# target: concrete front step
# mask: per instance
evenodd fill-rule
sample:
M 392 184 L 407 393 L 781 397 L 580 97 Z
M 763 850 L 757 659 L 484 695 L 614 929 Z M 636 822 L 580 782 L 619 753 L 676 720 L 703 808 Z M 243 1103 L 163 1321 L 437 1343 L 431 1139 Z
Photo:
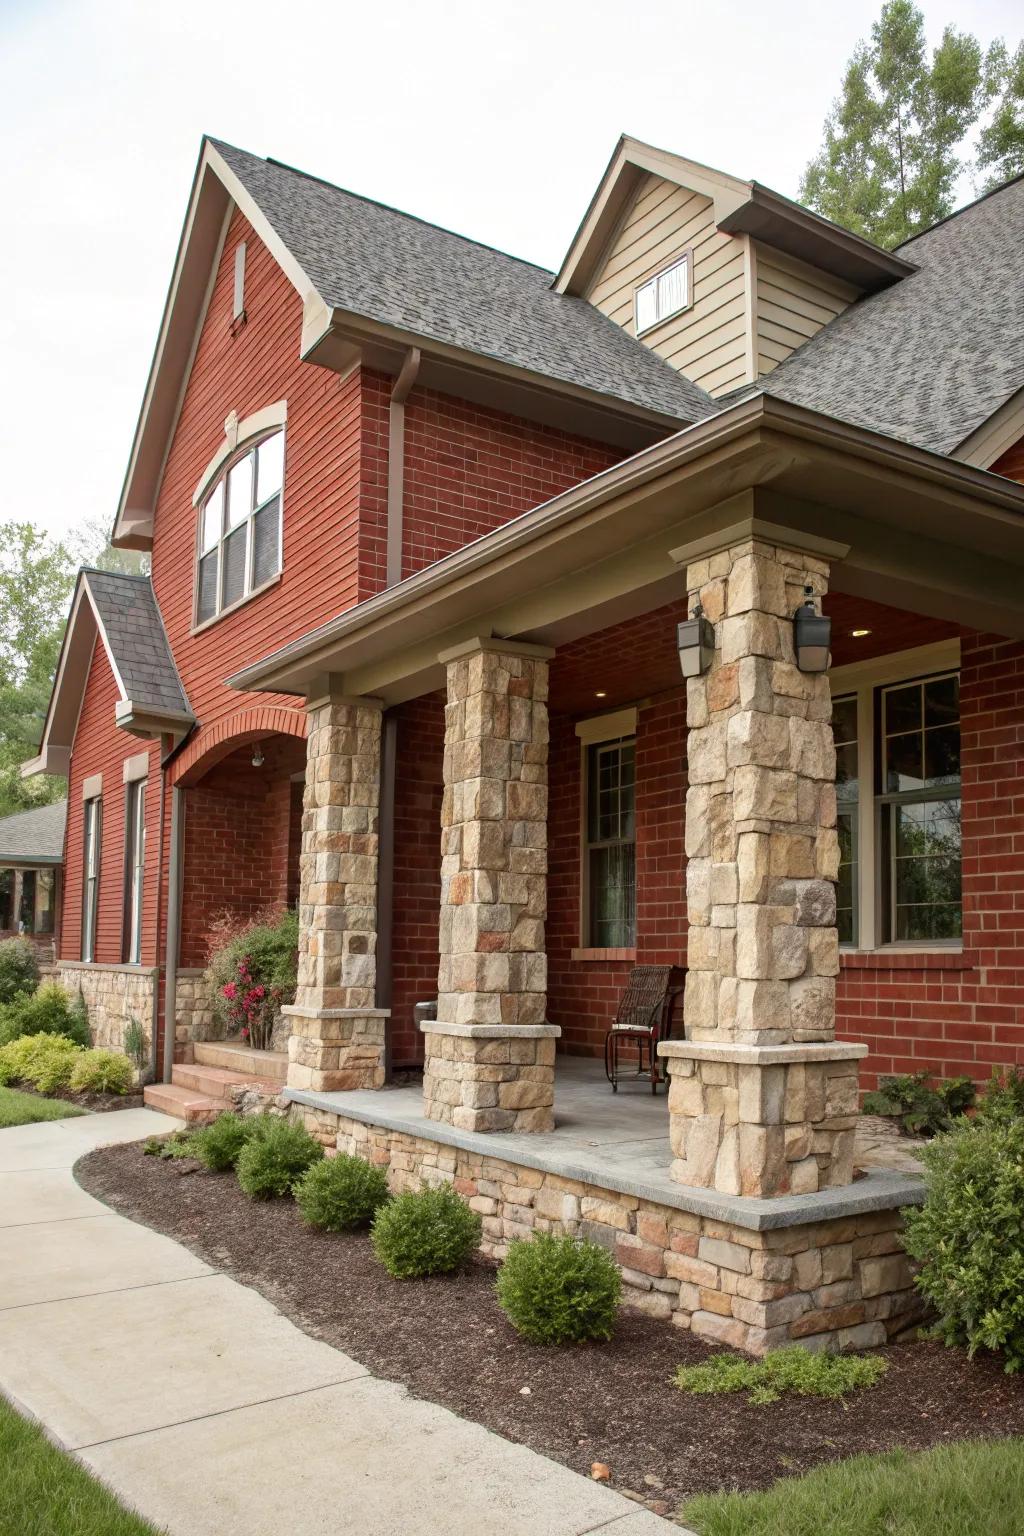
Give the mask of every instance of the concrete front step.
M 179 1118 L 190 1124 L 208 1123 L 224 1111 L 225 1105 L 223 1100 L 198 1093 L 193 1089 L 173 1084 L 148 1084 L 144 1090 L 144 1103 L 148 1107 Z
M 249 1080 L 256 1078 L 283 1084 L 287 1078 L 288 1057 L 285 1053 L 253 1050 L 233 1042 L 196 1042 L 193 1047 L 194 1062 L 197 1066 L 218 1068 L 239 1074 L 241 1079 Z
M 197 1094 L 230 1102 L 232 1091 L 235 1087 L 257 1088 L 266 1093 L 275 1093 L 279 1085 L 275 1081 L 249 1073 L 234 1071 L 218 1067 L 177 1064 L 172 1069 L 172 1084 L 189 1089 Z

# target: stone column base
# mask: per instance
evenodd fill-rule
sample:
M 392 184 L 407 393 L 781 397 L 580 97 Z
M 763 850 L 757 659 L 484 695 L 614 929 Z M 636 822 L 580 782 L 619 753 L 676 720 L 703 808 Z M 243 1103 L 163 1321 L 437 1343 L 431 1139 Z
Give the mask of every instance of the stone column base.
M 867 1045 L 832 1042 L 770 1046 L 666 1040 L 657 1049 L 668 1065 L 672 1177 L 682 1184 L 715 1189 L 722 1193 L 766 1198 L 790 1194 L 804 1194 L 852 1183 L 854 1134 L 858 1111 L 858 1062 L 868 1051 Z
M 548 1024 L 514 1026 L 473 1024 L 450 1024 L 428 1021 L 420 1025 L 425 1037 L 424 1090 L 424 1115 L 464 1130 L 481 1131 L 545 1132 L 553 1130 L 555 1041 L 561 1033 L 559 1026 Z
M 282 1013 L 289 1019 L 292 1031 L 288 1043 L 289 1060 L 287 1086 L 291 1088 L 320 1091 L 336 1091 L 383 1088 L 385 1078 L 385 1026 L 391 1010 L 371 1008 L 312 1008 L 300 1005 L 283 1007 Z

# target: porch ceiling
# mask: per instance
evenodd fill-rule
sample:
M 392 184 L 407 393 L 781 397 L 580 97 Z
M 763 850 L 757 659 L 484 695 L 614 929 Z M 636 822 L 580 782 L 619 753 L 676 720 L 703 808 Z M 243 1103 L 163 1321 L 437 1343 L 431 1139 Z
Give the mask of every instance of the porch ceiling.
M 388 590 L 229 680 L 237 689 L 309 692 L 324 672 L 339 674 L 348 693 L 379 695 L 394 703 L 438 687 L 442 679 L 437 652 L 481 633 L 561 645 L 679 598 L 684 580 L 670 552 L 740 524 L 768 523 L 813 539 L 849 547 L 844 559 L 834 560 L 831 586 L 837 592 L 951 623 L 1024 639 L 1024 486 L 757 394 L 620 464 Z

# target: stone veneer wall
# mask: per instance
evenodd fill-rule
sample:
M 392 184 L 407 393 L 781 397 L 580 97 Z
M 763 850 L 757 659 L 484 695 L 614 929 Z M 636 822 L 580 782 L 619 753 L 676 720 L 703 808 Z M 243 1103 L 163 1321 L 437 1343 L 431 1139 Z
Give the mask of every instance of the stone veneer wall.
M 599 1243 L 613 1253 L 623 1274 L 623 1304 L 718 1343 L 757 1354 L 795 1340 L 812 1348 L 881 1346 L 918 1322 L 923 1310 L 900 1239 L 903 1222 L 897 1209 L 756 1231 L 563 1177 L 294 1103 L 290 1111 L 325 1145 L 388 1168 L 390 1184 L 395 1191 L 449 1182 L 483 1218 L 483 1252 L 501 1259 L 511 1241 L 537 1232 L 570 1233 Z
M 188 969 L 178 971 L 176 979 L 175 1038 L 177 1044 L 187 1044 L 219 1038 L 222 1032 L 214 1021 L 212 988 L 203 971 Z
M 124 1028 L 134 1016 L 142 1027 L 148 1050 L 151 1039 L 154 991 L 157 981 L 156 970 L 131 966 L 78 964 L 65 961 L 57 963 L 56 978 L 71 995 L 81 989 L 87 1007 L 94 1046 L 123 1050 Z

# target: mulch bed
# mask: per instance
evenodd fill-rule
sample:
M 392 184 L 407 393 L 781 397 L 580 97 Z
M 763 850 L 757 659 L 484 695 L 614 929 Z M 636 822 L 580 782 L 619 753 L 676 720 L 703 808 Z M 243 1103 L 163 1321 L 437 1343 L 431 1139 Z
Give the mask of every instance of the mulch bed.
M 101 1113 L 118 1110 L 144 1108 L 143 1091 L 141 1087 L 122 1094 L 103 1092 L 84 1092 L 76 1093 L 66 1088 L 57 1088 L 44 1094 L 27 1082 L 17 1082 L 9 1085 L 26 1094 L 42 1097 L 48 1100 L 62 1100 L 73 1106 L 92 1113 Z
M 544 1349 L 525 1343 L 505 1319 L 494 1298 L 494 1267 L 481 1258 L 456 1277 L 404 1282 L 393 1281 L 375 1261 L 366 1234 L 327 1235 L 304 1228 L 293 1201 L 250 1202 L 231 1175 L 212 1175 L 193 1163 L 146 1157 L 137 1143 L 95 1150 L 77 1163 L 74 1174 L 83 1188 L 124 1214 L 172 1237 L 210 1263 L 260 1292 L 306 1332 L 352 1355 L 372 1372 L 588 1475 L 595 1460 L 611 1467 L 612 1484 L 662 1514 L 674 1513 L 681 1500 L 697 1492 L 760 1488 L 825 1461 L 896 1448 L 921 1449 L 957 1439 L 1024 1434 L 1024 1378 L 1006 1376 L 995 1358 L 974 1360 L 931 1341 L 891 1346 L 883 1352 L 891 1367 L 879 1385 L 842 1403 L 788 1397 L 771 1406 L 755 1407 L 739 1396 L 688 1396 L 670 1384 L 676 1366 L 702 1361 L 715 1351 L 682 1329 L 623 1313 L 610 1344 Z

